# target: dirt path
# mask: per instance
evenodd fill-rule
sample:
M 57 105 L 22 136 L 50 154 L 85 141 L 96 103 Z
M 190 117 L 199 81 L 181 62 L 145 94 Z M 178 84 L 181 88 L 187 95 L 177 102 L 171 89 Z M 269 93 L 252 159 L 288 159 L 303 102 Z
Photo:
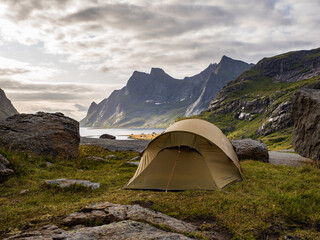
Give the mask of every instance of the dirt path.
M 269 163 L 276 165 L 296 166 L 300 166 L 307 163 L 312 163 L 313 161 L 309 159 L 303 157 L 297 154 L 293 153 L 295 151 L 291 150 L 285 151 L 269 151 Z

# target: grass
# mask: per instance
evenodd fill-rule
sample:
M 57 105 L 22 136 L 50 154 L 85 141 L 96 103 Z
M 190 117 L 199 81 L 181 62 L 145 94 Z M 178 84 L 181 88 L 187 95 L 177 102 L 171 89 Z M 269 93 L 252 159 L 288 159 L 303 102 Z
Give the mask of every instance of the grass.
M 15 174 L 8 180 L 0 185 L 0 237 L 7 233 L 14 233 L 30 227 L 37 227 L 51 222 L 58 223 L 60 219 L 70 213 L 78 210 L 88 204 L 106 201 L 123 204 L 131 204 L 135 202 L 143 202 L 150 203 L 151 208 L 177 218 L 197 223 L 202 228 L 214 228 L 223 229 L 233 234 L 234 239 L 254 239 L 272 233 L 280 237 L 291 233 L 306 239 L 313 239 L 320 238 L 319 228 L 320 224 L 320 192 L 319 188 L 320 180 L 320 169 L 313 166 L 297 168 L 271 165 L 252 161 L 241 162 L 247 181 L 237 183 L 221 191 L 197 191 L 169 192 L 165 195 L 163 192 L 124 190 L 122 188 L 133 175 L 136 167 L 124 163 L 139 154 L 132 152 L 118 152 L 112 153 L 99 147 L 81 146 L 81 156 L 72 160 L 31 157 L 25 154 L 18 154 L 7 152 L 0 152 L 11 161 Z M 64 178 L 88 180 L 101 183 L 101 189 L 92 190 L 85 188 L 73 187 L 62 190 L 56 187 L 49 187 L 43 184 L 44 179 Z M 89 156 L 104 157 L 113 154 L 123 159 L 119 160 L 114 159 L 107 163 L 99 163 L 85 159 Z M 53 162 L 53 166 L 48 168 L 45 161 Z M 27 189 L 25 193 L 19 193 Z

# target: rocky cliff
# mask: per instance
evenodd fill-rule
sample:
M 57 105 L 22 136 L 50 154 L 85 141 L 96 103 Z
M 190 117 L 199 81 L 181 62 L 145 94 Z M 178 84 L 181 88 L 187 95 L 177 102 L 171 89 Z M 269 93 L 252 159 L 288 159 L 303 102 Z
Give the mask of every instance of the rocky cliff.
M 248 137 L 265 140 L 269 145 L 276 144 L 285 143 L 289 146 L 291 143 L 291 136 L 293 123 L 291 118 L 292 98 L 293 94 L 299 89 L 313 84 L 320 80 L 320 49 L 307 50 L 291 52 L 260 60 L 256 65 L 223 87 L 211 102 L 207 111 L 201 113 L 199 117 L 206 119 L 216 124 L 231 137 L 235 138 Z
M 165 127 L 172 121 L 178 117 L 195 115 L 208 108 L 210 102 L 213 96 L 229 81 L 233 79 L 243 72 L 251 67 L 252 65 L 223 56 L 219 64 L 211 64 L 204 70 L 196 75 L 182 79 L 176 79 L 170 76 L 159 68 L 152 68 L 150 73 L 147 73 L 135 71 L 128 81 L 126 86 L 119 90 L 115 90 L 109 97 L 97 104 L 93 102 L 90 107 L 86 116 L 81 122 L 81 126 L 108 127 Z
M 3 90 L 0 87 L 0 120 L 8 117 L 18 113 L 16 109 L 14 107 L 11 102 L 6 96 Z
M 316 161 L 320 161 L 320 81 L 315 85 L 310 87 L 310 89 L 305 88 L 301 89 L 295 93 L 293 100 L 292 114 L 292 118 L 294 125 L 293 129 L 292 142 L 294 148 L 296 152 L 305 157 L 312 159 Z

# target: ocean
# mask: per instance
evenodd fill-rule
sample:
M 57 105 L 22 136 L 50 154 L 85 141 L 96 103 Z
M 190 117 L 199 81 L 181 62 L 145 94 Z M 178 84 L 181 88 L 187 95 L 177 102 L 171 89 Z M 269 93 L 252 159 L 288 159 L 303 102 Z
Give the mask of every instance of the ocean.
M 84 127 L 80 127 L 80 137 L 98 138 L 103 134 L 109 134 L 115 136 L 117 140 L 126 140 L 130 139 L 128 135 L 135 134 L 142 134 L 140 133 L 149 134 L 154 132 L 156 133 L 160 133 L 166 130 L 163 128 L 106 128 L 102 129 L 100 128 Z

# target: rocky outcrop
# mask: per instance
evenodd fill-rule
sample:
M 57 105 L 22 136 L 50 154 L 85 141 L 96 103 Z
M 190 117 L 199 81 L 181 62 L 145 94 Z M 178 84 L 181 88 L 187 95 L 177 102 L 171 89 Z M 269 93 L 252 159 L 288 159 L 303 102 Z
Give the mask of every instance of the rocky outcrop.
M 294 124 L 292 138 L 292 145 L 296 152 L 305 157 L 315 160 L 320 160 L 320 89 L 300 89 L 295 95 L 293 100 L 292 111 L 292 117 Z
M 127 221 L 116 222 L 106 225 L 99 226 L 93 227 L 81 227 L 75 230 L 67 231 L 61 229 L 54 225 L 47 226 L 37 231 L 23 233 L 23 234 L 8 238 L 6 240 L 16 239 L 31 240 L 99 240 L 120 240 L 137 239 L 154 240 L 158 239 L 165 240 L 190 240 L 192 239 L 181 234 L 163 231 L 146 223 L 138 222 L 129 220 L 125 220 Z
M 265 58 L 258 62 L 255 68 L 261 71 L 264 76 L 271 77 L 273 82 L 296 82 L 316 76 L 320 74 L 320 48 L 316 49 L 290 52 L 273 57 L 269 58 Z
M 281 103 L 278 107 L 276 107 L 272 112 L 270 116 L 267 120 L 267 121 L 263 123 L 261 127 L 256 131 L 260 135 L 267 135 L 273 133 L 282 129 L 284 129 L 293 125 L 291 114 L 292 100 Z
M 0 120 L 3 119 L 4 119 L 15 114 L 18 114 L 17 110 L 14 107 L 11 102 L 6 96 L 4 91 L 0 88 Z
M 234 148 L 239 160 L 253 160 L 265 162 L 269 162 L 269 157 L 268 150 L 267 146 L 263 143 L 262 142 L 250 139 L 245 139 L 241 140 L 232 140 L 231 142 Z
M 207 111 L 208 113 L 202 114 L 207 118 L 215 120 L 226 119 L 223 123 L 222 130 L 228 133 L 233 132 L 240 124 L 241 130 L 236 137 L 241 137 L 240 133 L 246 137 L 266 136 L 281 131 L 280 137 L 274 136 L 271 141 L 276 142 L 287 141 L 292 130 L 293 123 L 291 116 L 291 108 L 293 95 L 299 88 L 308 86 L 314 83 L 314 78 L 320 76 L 320 48 L 311 50 L 291 52 L 260 60 L 254 67 L 244 72 L 234 80 L 230 82 L 217 93 L 215 98 L 211 102 Z M 298 82 L 303 80 L 299 85 Z
M 7 240 L 11 239 L 38 240 L 72 240 L 89 239 L 93 240 L 126 239 L 170 239 L 184 240 L 191 239 L 182 234 L 197 233 L 197 227 L 190 224 L 155 211 L 144 208 L 138 205 L 124 205 L 114 204 L 107 202 L 92 204 L 87 206 L 79 212 L 73 213 L 62 220 L 62 225 L 69 227 L 71 230 L 65 230 L 54 225 L 48 225 L 36 231 L 31 231 L 27 232 L 7 238 Z M 165 228 L 171 231 L 159 230 Z
M 159 212 L 154 211 L 137 205 L 122 205 L 105 202 L 103 203 L 93 204 L 89 205 L 79 212 L 73 213 L 67 216 L 62 222 L 65 226 L 86 225 L 91 225 L 98 222 L 103 222 L 108 223 L 116 221 L 128 220 L 140 221 L 149 223 L 153 225 L 165 226 L 171 229 L 176 232 L 192 232 L 196 231 L 196 227 L 190 224 L 174 218 L 168 216 Z
M 22 240 L 59 240 L 53 237 L 61 233 L 65 232 L 65 230 L 59 228 L 55 225 L 51 224 L 49 225 L 43 226 L 43 227 L 37 230 L 33 231 L 27 231 L 17 235 L 11 236 L 13 237 L 5 238 L 7 240 L 19 239 Z
M 107 134 L 103 134 L 98 138 L 105 139 L 116 139 L 116 137 L 112 135 Z
M 4 156 L 0 154 L 0 182 L 2 182 L 8 179 L 8 177 L 14 173 L 15 172 L 11 169 L 7 167 L 11 164 L 10 163 Z
M 139 222 L 128 220 L 125 221 L 117 222 L 106 225 L 99 226 L 95 227 L 81 228 L 76 230 L 65 232 L 55 236 L 55 239 L 76 240 L 84 239 L 101 240 L 116 240 L 137 239 L 156 240 L 154 239 L 173 240 L 187 240 L 192 238 L 184 236 L 185 235 L 170 232 L 166 232 L 162 230 L 156 228 L 146 223 Z
M 78 122 L 65 116 L 61 113 L 53 113 L 55 114 L 39 112 L 35 114 L 17 114 L 8 118 L 0 123 L 0 147 L 14 151 L 21 151 L 36 155 L 57 157 L 58 156 L 69 158 L 78 156 L 79 152 L 79 144 L 80 140 L 79 131 L 79 126 Z
M 64 188 L 69 187 L 73 185 L 79 185 L 84 187 L 88 187 L 94 189 L 100 188 L 100 183 L 94 183 L 89 181 L 83 180 L 64 179 L 56 179 L 54 180 L 45 180 L 44 182 L 48 185 L 59 186 L 60 188 Z
M 220 89 L 229 81 L 235 78 L 244 71 L 250 68 L 253 65 L 223 56 L 219 64 L 211 64 L 204 70 L 196 75 L 182 79 L 176 79 L 170 76 L 161 69 L 157 68 L 152 68 L 150 73 L 139 72 L 135 71 L 129 79 L 126 86 L 119 90 L 115 90 L 109 97 L 98 104 L 92 103 L 85 118 L 81 122 L 81 126 L 118 127 L 166 127 L 174 120 L 179 117 L 197 114 L 208 107 L 211 100 Z

